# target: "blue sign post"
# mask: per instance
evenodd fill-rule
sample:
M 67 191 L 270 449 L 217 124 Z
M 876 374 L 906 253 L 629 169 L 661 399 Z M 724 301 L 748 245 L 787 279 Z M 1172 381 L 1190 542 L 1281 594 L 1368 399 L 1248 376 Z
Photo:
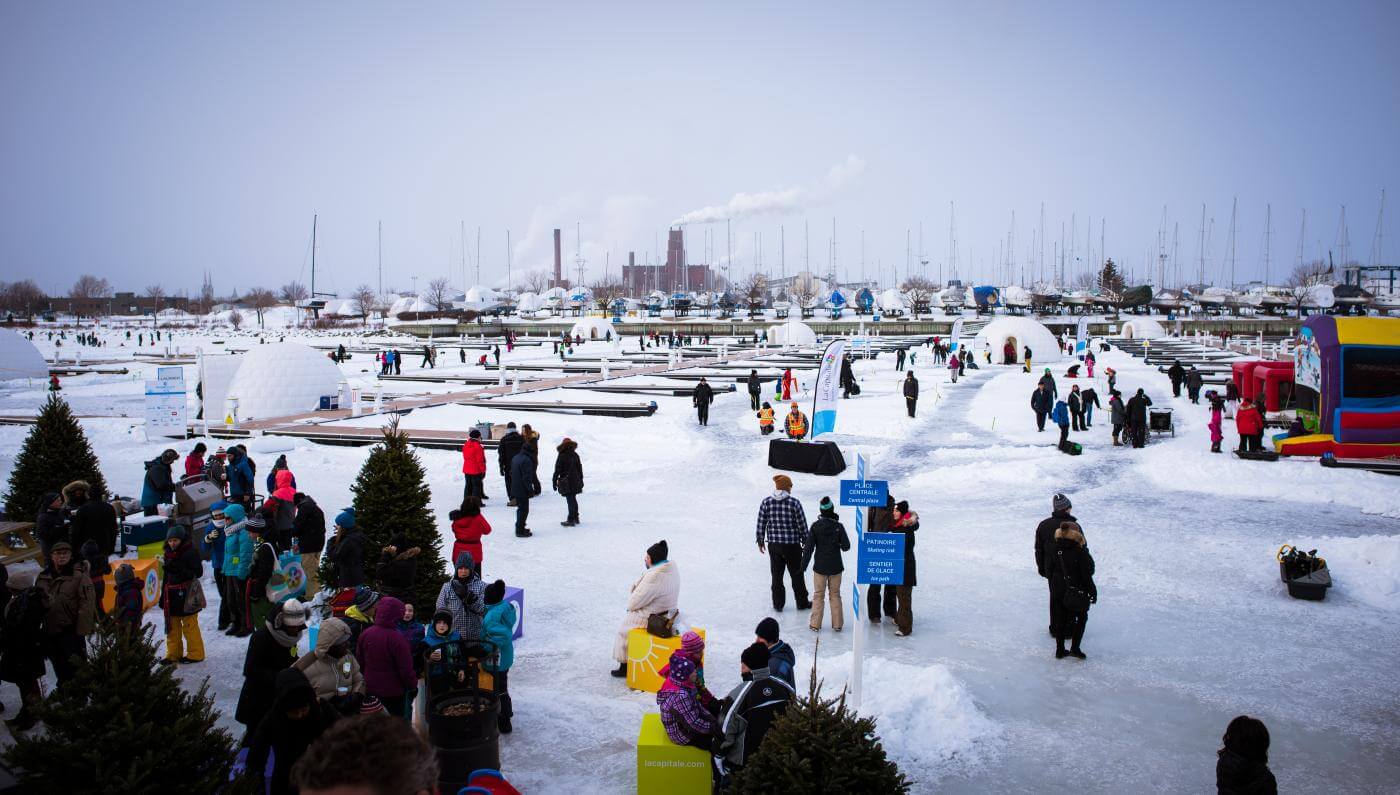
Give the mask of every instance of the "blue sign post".
M 857 584 L 892 585 L 902 585 L 904 577 L 904 550 L 906 539 L 903 533 L 866 532 L 862 535 L 858 551 L 857 576 Z

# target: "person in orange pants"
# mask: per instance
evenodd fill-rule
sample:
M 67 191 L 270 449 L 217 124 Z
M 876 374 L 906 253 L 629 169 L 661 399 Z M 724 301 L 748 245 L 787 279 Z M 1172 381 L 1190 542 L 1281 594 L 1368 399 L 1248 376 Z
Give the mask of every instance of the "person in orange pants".
M 162 664 L 201 662 L 204 658 L 203 640 L 198 623 L 198 613 L 204 606 L 202 587 L 199 579 L 202 574 L 202 561 L 197 547 L 189 542 L 187 531 L 181 525 L 173 526 L 167 536 L 167 546 L 164 556 L 164 582 L 160 602 L 165 617 L 166 635 L 166 651 Z

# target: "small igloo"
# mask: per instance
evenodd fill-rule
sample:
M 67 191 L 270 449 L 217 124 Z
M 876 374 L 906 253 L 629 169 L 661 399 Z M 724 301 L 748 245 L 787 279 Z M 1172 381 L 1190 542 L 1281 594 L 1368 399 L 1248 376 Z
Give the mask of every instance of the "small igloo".
M 972 347 L 975 351 L 990 350 L 993 363 L 1022 363 L 1025 349 L 1029 346 L 1034 364 L 1058 361 L 1063 357 L 1057 339 L 1043 324 L 1029 317 L 1004 316 L 991 321 L 976 335 Z M 1004 349 L 1009 342 L 1014 353 L 1011 362 L 1005 362 Z
M 244 357 L 233 378 L 227 395 L 239 399 L 239 419 L 268 418 L 302 413 L 318 408 L 320 397 L 338 394 L 341 371 L 325 354 L 298 343 L 286 342 L 253 347 Z

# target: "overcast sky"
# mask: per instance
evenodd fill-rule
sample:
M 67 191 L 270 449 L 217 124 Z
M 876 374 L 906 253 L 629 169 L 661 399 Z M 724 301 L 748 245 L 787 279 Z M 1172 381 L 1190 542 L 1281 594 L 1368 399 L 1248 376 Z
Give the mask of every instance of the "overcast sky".
M 0 279 L 32 278 L 59 295 L 83 272 L 105 275 L 119 288 L 195 289 L 207 269 L 220 293 L 309 279 L 312 215 L 319 214 L 317 289 L 342 292 L 377 280 L 377 224 L 383 223 L 383 285 L 403 289 L 439 276 L 475 284 L 479 227 L 481 282 L 504 281 L 510 229 L 515 273 L 550 265 L 550 228 L 563 227 L 569 261 L 580 224 L 587 282 L 618 268 L 629 252 L 664 257 L 667 225 L 685 217 L 691 262 L 726 256 L 723 218 L 733 216 L 734 278 L 761 263 L 768 272 L 827 271 L 834 218 L 838 275 L 860 276 L 862 232 L 866 274 L 905 275 L 907 233 L 917 261 L 920 223 L 930 276 L 950 275 L 950 203 L 955 203 L 958 275 L 980 281 L 1034 281 L 1041 261 L 1040 216 L 1044 204 L 1046 271 L 1073 217 L 1081 270 L 1102 251 L 1155 284 L 1159 228 L 1176 248 L 1182 281 L 1197 276 L 1203 202 L 1210 236 L 1206 280 L 1226 283 L 1231 201 L 1238 196 L 1236 282 L 1264 275 L 1265 205 L 1272 203 L 1271 276 L 1278 282 L 1297 257 L 1302 213 L 1307 210 L 1306 256 L 1339 255 L 1339 216 L 1345 204 L 1351 257 L 1370 263 L 1381 189 L 1392 188 L 1383 259 L 1400 259 L 1400 3 L 672 3 L 9 2 L 0 7 Z M 1012 267 L 1002 265 L 1015 211 Z

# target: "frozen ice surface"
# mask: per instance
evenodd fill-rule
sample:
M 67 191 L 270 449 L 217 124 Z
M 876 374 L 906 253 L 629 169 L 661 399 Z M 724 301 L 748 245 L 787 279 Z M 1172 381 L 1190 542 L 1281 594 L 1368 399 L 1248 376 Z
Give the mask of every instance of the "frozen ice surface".
M 888 748 L 922 792 L 1210 792 L 1219 738 L 1228 719 L 1243 712 L 1262 717 L 1274 736 L 1270 762 L 1285 792 L 1391 792 L 1400 777 L 1400 631 L 1395 620 L 1400 559 L 1400 491 L 1393 477 L 1321 468 L 1314 461 L 1248 462 L 1208 452 L 1205 408 L 1172 398 L 1166 377 L 1115 351 L 1098 360 L 1118 370 L 1121 390 L 1145 386 L 1158 406 L 1174 406 L 1178 431 L 1139 450 L 1110 447 L 1107 410 L 1098 411 L 1079 458 L 1054 451 L 1055 432 L 1036 433 L 1028 401 L 1036 376 L 985 365 L 954 386 L 926 352 L 917 357 L 922 392 L 917 419 L 907 419 L 890 359 L 856 363 L 864 394 L 842 403 L 835 438 L 851 463 L 858 448 L 873 455 L 873 472 L 922 515 L 914 635 L 896 639 L 892 624 L 866 628 L 865 708 L 877 717 Z M 594 396 L 569 390 L 563 400 L 657 400 L 659 412 L 649 419 L 582 417 L 449 406 L 408 414 L 406 426 L 455 427 L 487 418 L 533 423 L 542 433 L 541 480 L 547 481 L 561 436 L 577 439 L 585 473 L 581 527 L 563 529 L 564 501 L 548 491 L 531 507 L 534 539 L 515 539 L 500 478 L 489 476 L 485 573 L 526 589 L 525 631 L 512 678 L 517 731 L 502 740 L 502 764 L 515 783 L 528 792 L 631 792 L 634 744 L 640 718 L 656 704 L 607 675 L 612 639 L 646 545 L 666 537 L 681 573 L 683 618 L 709 632 L 707 680 L 721 694 L 738 681 L 737 659 L 759 619 L 770 613 L 767 563 L 754 546 L 753 514 L 773 475 L 744 392 L 718 394 L 708 429 L 697 428 L 688 397 Z M 1089 615 L 1084 662 L 1053 659 L 1044 583 L 1033 569 L 1032 534 L 1057 490 L 1070 495 L 1097 562 L 1100 600 Z M 298 439 L 286 454 L 300 486 L 330 512 L 345 505 L 367 448 L 319 446 Z M 137 494 L 144 462 L 167 445 L 145 442 L 138 420 L 83 420 L 114 490 Z M 192 685 L 207 677 L 221 708 L 231 712 L 239 689 L 244 645 L 215 632 L 213 609 L 200 614 L 210 659 L 179 672 Z M 140 414 L 142 367 L 131 375 L 64 378 L 64 394 L 81 414 Z M 1320 549 L 1337 583 L 1321 604 L 1287 598 L 1272 555 L 1285 542 Z M 460 457 L 452 451 L 420 451 L 442 530 L 461 493 Z M 822 632 L 820 674 L 833 688 L 846 678 L 854 623 L 843 633 Z M 817 638 L 790 603 L 778 618 L 805 677 Z M 46 393 L 38 383 L 0 388 L 0 412 L 34 412 Z M 795 492 L 813 518 L 819 498 L 838 493 L 837 479 L 796 475 Z M 0 477 L 7 478 L 28 428 L 0 425 Z M 340 370 L 358 384 L 372 383 L 373 358 L 359 354 Z M 385 383 L 395 393 L 447 391 L 452 385 Z M 506 361 L 549 360 L 547 348 L 520 348 Z M 579 355 L 600 355 L 607 346 L 588 342 Z M 405 356 L 405 374 L 418 372 L 419 356 Z M 17 704 L 13 686 L 4 685 L 0 701 Z M 1062 392 L 1074 383 L 1052 364 Z M 228 344 L 257 344 L 247 333 Z M 857 561 L 847 553 L 848 581 Z

